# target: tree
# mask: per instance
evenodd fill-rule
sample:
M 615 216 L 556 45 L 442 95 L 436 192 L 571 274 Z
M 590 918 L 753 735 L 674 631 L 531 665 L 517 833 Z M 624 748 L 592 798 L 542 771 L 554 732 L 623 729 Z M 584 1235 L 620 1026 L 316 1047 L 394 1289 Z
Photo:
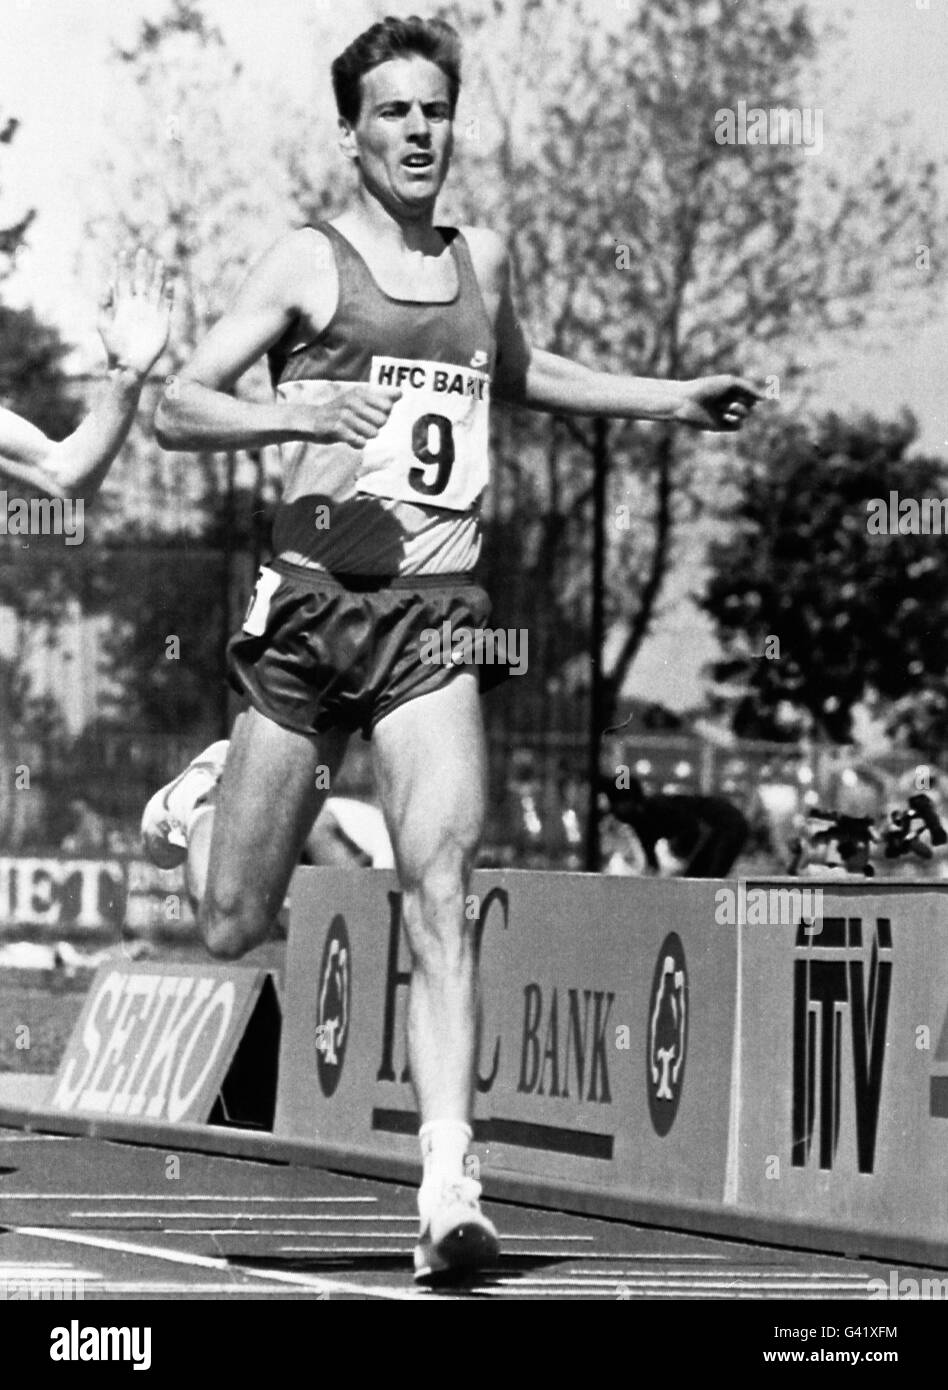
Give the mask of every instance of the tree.
M 40 321 L 31 309 L 14 309 L 0 302 L 0 403 L 34 421 L 53 437 L 62 437 L 74 427 L 79 409 L 69 390 L 62 363 L 68 349 L 56 330 Z M 17 254 L 25 244 L 28 231 L 35 218 L 35 210 L 29 208 L 19 219 L 0 229 L 0 284 L 10 274 Z M 14 117 L 0 122 L 0 154 L 15 138 L 20 123 Z
M 9 273 L 16 255 L 23 243 L 27 232 L 35 217 L 35 210 L 29 209 L 20 219 L 5 227 L 0 227 L 0 279 L 5 278 Z M 11 117 L 0 123 L 0 146 L 6 146 L 12 143 L 20 124 L 16 118 Z
M 52 438 L 62 439 L 76 427 L 82 409 L 62 365 L 69 350 L 56 329 L 43 323 L 30 308 L 15 309 L 0 303 L 0 403 L 38 425 Z
M 823 41 L 804 4 L 789 8 L 780 0 L 663 0 L 591 11 L 577 0 L 469 0 L 441 9 L 459 25 L 466 43 L 466 75 L 458 126 L 459 154 L 444 205 L 445 220 L 481 220 L 511 234 L 520 301 L 535 341 L 603 367 L 679 377 L 736 367 L 773 378 L 775 392 L 799 370 L 815 336 L 867 331 L 898 302 L 914 307 L 931 283 L 916 267 L 917 242 L 934 239 L 935 170 L 915 155 L 903 130 L 837 133 L 818 160 L 796 144 L 719 144 L 717 112 L 738 102 L 798 107 Z M 312 112 L 296 110 L 279 92 L 257 92 L 195 4 L 177 0 L 160 23 L 147 25 L 117 63 L 127 149 L 113 157 L 109 242 L 124 230 L 151 240 L 181 267 L 184 356 L 226 299 L 250 256 L 284 226 L 334 209 L 343 186 L 337 159 L 314 142 Z M 554 422 L 510 412 L 497 423 L 499 485 L 484 512 L 497 533 L 486 549 L 526 559 L 523 574 L 497 585 L 508 625 L 529 627 L 533 670 L 574 692 L 583 682 L 590 537 L 590 429 L 585 422 Z M 611 427 L 610 514 L 614 519 L 608 607 L 615 647 L 601 720 L 606 725 L 641 643 L 659 615 L 667 574 L 693 536 L 685 524 L 702 510 L 708 490 L 700 471 L 722 451 L 713 440 L 659 427 Z M 225 514 L 244 460 L 219 455 L 169 464 L 143 453 L 142 469 L 178 468 L 179 491 L 195 515 Z M 523 727 L 549 724 L 559 717 L 551 701 L 536 707 L 532 680 L 503 698 L 524 703 Z
M 0 565 L 0 605 L 12 612 L 16 630 L 15 652 L 0 659 L 0 843 L 17 844 L 29 833 L 29 821 L 45 806 L 40 788 L 31 787 L 32 795 L 17 790 L 15 768 L 27 766 L 28 747 L 34 747 L 43 735 L 61 731 L 61 720 L 49 701 L 34 694 L 29 676 L 29 623 L 22 624 L 30 605 L 28 575 L 34 571 L 31 562 L 42 548 L 43 538 L 35 538 L 33 546 L 6 541 Z M 0 403 L 38 424 L 50 437 L 61 438 L 75 427 L 80 410 L 61 365 L 68 349 L 56 330 L 43 323 L 30 308 L 14 309 L 0 301 Z M 30 209 L 17 220 L 0 229 L 0 283 L 5 280 L 36 216 Z M 19 123 L 12 117 L 0 125 L 0 156 L 15 136 Z
M 143 22 L 132 46 L 114 53 L 116 125 L 123 133 L 103 161 L 89 239 L 98 245 L 102 268 L 123 242 L 143 242 L 158 251 L 174 269 L 176 290 L 175 326 L 167 361 L 169 373 L 186 361 L 235 290 L 251 262 L 291 218 L 284 162 L 275 154 L 275 110 L 304 123 L 277 91 L 265 91 L 249 80 L 220 31 L 191 0 L 173 0 L 160 20 Z M 96 529 L 100 542 L 97 562 L 89 567 L 85 598 L 90 612 L 109 613 L 114 623 L 102 656 L 118 693 L 102 717 L 123 724 L 176 733 L 191 729 L 196 738 L 222 731 L 227 719 L 222 660 L 243 584 L 268 535 L 273 479 L 265 452 L 165 455 L 146 428 L 157 396 L 157 382 L 140 428 L 132 432 L 122 469 L 110 478 L 111 519 Z M 268 389 L 263 368 L 249 382 L 249 394 Z M 167 657 L 171 638 L 180 643 L 181 659 Z
M 62 438 L 74 429 L 82 413 L 82 405 L 62 366 L 69 349 L 56 330 L 42 322 L 31 308 L 15 309 L 0 301 L 0 403 L 34 422 L 52 438 Z M 64 558 L 60 538 L 37 536 L 16 546 L 7 541 L 0 566 L 0 601 L 20 618 L 51 617 L 62 592 L 61 562 Z M 15 223 L 0 231 L 0 283 L 6 277 L 34 219 L 34 210 L 29 210 Z M 11 143 L 20 123 L 10 118 L 0 131 L 0 148 Z M 11 706 L 0 699 L 0 717 L 12 718 Z M 5 682 L 2 689 L 11 690 L 11 682 Z
M 942 534 L 873 534 L 871 518 L 884 501 L 887 515 L 892 491 L 903 499 L 939 498 L 947 492 L 948 470 L 943 460 L 910 453 L 918 431 L 911 415 L 885 422 L 868 415 L 850 421 L 832 413 L 812 423 L 775 418 L 759 426 L 742 441 L 733 537 L 712 547 L 713 574 L 702 602 L 716 623 L 726 656 L 714 671 L 718 678 L 743 685 L 746 693 L 736 713 L 735 732 L 771 736 L 780 731 L 776 715 L 782 701 L 807 712 L 822 735 L 840 743 L 850 739 L 852 708 L 865 697 L 878 695 L 888 706 L 903 743 L 932 755 L 943 743 L 948 692 L 948 556 Z
M 915 153 L 902 128 L 841 132 L 817 160 L 796 144 L 719 143 L 719 112 L 737 105 L 798 108 L 825 39 L 804 5 L 734 0 L 657 0 L 614 8 L 593 19 L 577 0 L 483 0 L 443 8 L 466 34 L 468 105 L 460 115 L 461 148 L 451 202 L 462 218 L 492 223 L 510 234 L 520 298 L 534 341 L 594 365 L 651 376 L 692 377 L 709 371 L 740 369 L 770 378 L 775 394 L 802 371 L 814 339 L 840 343 L 857 329 L 867 335 L 895 312 L 920 315 L 932 275 L 918 272 L 918 244 L 932 241 L 937 218 L 936 167 Z M 663 427 L 613 428 L 611 482 L 613 559 L 608 611 L 619 633 L 601 723 L 611 722 L 618 693 L 656 616 L 670 567 L 680 555 L 683 524 L 702 509 L 706 489 L 696 471 L 721 453 L 716 442 Z M 515 430 L 500 454 L 501 469 L 540 478 L 544 509 L 523 518 L 547 540 L 521 549 L 558 562 L 554 588 L 575 590 L 588 545 L 590 432 L 581 425 L 566 432 L 532 422 L 532 449 Z M 527 575 L 523 592 L 551 582 L 550 570 L 539 566 Z

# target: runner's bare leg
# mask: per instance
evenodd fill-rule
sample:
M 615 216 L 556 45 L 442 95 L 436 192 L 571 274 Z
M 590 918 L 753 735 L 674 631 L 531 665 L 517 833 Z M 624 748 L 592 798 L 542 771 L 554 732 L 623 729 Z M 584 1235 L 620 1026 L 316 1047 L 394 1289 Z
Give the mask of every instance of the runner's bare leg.
M 393 845 L 403 896 L 403 913 L 413 964 L 408 1013 L 408 1053 L 422 1122 L 451 1119 L 470 1122 L 475 1064 L 477 991 L 475 949 L 476 922 L 465 916 L 465 901 L 483 824 L 486 789 L 485 741 L 476 679 L 470 672 L 462 672 L 441 689 L 419 697 L 394 710 L 377 725 L 372 739 L 378 789 Z
M 317 817 L 303 848 L 310 864 L 342 867 L 371 867 L 372 859 L 359 846 L 351 842 L 333 818 L 326 807 Z M 195 912 L 199 911 L 206 889 L 210 859 L 210 850 L 217 804 L 212 803 L 199 806 L 193 813 L 188 823 L 188 851 L 185 870 L 187 891 Z M 245 710 L 238 715 L 234 725 L 234 735 L 246 716 Z
M 235 726 L 219 791 L 210 846 L 207 882 L 199 919 L 204 942 L 211 953 L 231 960 L 269 937 L 306 838 L 323 801 L 330 794 L 324 783 L 333 779 L 344 756 L 348 736 L 337 731 L 314 740 L 277 725 L 252 708 Z M 328 778 L 317 773 L 319 768 L 328 768 Z
M 216 817 L 216 805 L 203 805 L 195 810 L 190 821 L 187 838 L 187 859 L 185 864 L 186 886 L 191 903 L 198 912 L 205 895 L 207 882 L 214 822 Z
M 190 900 L 198 912 L 205 896 L 210 858 L 210 852 L 216 808 L 216 801 L 211 804 L 199 807 L 193 814 L 188 826 L 187 841 L 188 854 L 185 866 L 186 885 Z M 231 735 L 232 739 L 237 737 L 239 728 L 247 716 L 247 711 L 243 710 L 236 716 Z

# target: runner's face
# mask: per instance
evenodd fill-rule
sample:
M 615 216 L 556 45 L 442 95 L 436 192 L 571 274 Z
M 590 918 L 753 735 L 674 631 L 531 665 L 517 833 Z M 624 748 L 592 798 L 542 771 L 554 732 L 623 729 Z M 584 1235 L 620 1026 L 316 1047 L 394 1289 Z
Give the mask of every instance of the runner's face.
M 448 78 L 436 65 L 420 57 L 392 60 L 369 71 L 362 79 L 362 101 L 359 121 L 344 141 L 344 146 L 358 161 L 362 180 L 370 191 L 405 211 L 420 210 L 432 206 L 447 174 L 453 146 L 453 126 Z

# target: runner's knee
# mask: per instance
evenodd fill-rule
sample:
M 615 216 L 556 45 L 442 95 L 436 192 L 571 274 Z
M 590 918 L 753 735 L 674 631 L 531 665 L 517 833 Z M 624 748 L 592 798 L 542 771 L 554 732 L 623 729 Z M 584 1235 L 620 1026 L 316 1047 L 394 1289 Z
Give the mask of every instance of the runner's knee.
M 228 898 L 208 892 L 205 897 L 199 917 L 199 922 L 202 938 L 209 953 L 219 959 L 236 960 L 270 935 L 270 915 L 249 899 Z
M 453 842 L 410 864 L 400 866 L 400 877 L 405 897 L 406 923 L 411 951 L 416 963 L 434 966 L 437 961 L 442 969 L 471 950 L 478 914 L 467 911 L 470 891 L 470 876 L 476 849 Z
M 467 835 L 443 834 L 438 837 L 437 844 L 399 855 L 399 876 L 403 890 L 435 905 L 446 903 L 466 894 L 478 846 L 476 839 Z

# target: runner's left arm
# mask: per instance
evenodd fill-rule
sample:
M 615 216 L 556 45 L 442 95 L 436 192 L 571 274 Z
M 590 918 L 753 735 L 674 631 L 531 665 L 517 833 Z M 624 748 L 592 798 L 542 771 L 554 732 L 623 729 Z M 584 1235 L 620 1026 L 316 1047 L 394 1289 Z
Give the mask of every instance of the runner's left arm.
M 504 252 L 496 267 L 499 292 L 497 319 L 498 362 L 494 389 L 499 398 L 539 411 L 579 415 L 597 415 L 618 418 L 677 421 L 703 430 L 730 431 L 738 429 L 761 394 L 751 381 L 727 373 L 685 381 L 662 380 L 596 371 L 574 361 L 534 347 L 528 340 L 513 305 L 509 260 Z
M 118 260 L 114 280 L 102 302 L 99 329 L 107 354 L 110 373 L 91 412 L 73 433 L 61 442 L 52 441 L 39 429 L 9 410 L 0 408 L 0 478 L 52 496 L 89 499 L 96 493 L 127 437 L 147 374 L 165 348 L 169 330 L 171 299 L 162 262 L 140 249 L 134 257 L 125 255 Z

